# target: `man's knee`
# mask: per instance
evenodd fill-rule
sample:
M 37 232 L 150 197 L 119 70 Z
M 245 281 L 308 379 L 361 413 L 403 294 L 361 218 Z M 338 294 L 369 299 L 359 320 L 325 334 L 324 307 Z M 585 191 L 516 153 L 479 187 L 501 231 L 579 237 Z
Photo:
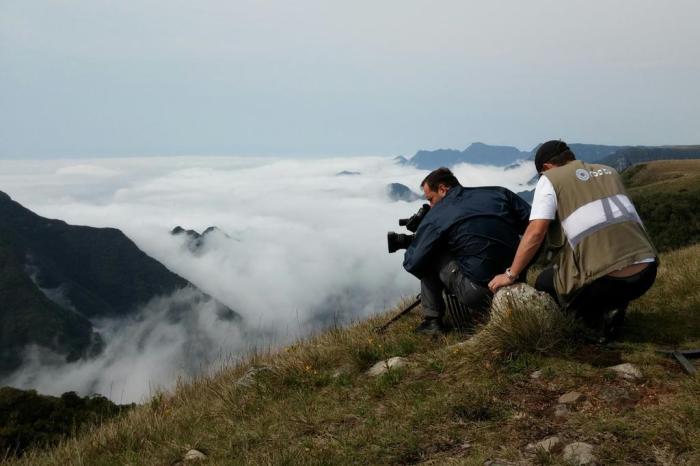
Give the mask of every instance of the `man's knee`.
M 489 308 L 491 294 L 487 288 L 475 284 L 462 273 L 456 261 L 452 261 L 441 270 L 440 279 L 450 293 L 454 294 L 461 303 L 470 309 L 482 311 Z

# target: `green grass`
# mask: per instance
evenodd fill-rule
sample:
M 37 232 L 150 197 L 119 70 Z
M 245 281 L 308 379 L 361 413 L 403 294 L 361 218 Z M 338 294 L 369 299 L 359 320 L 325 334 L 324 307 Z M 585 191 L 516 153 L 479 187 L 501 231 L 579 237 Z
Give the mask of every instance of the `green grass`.
M 622 174 L 629 193 L 646 228 L 656 247 L 661 251 L 668 251 L 700 242 L 700 217 L 696 213 L 700 200 L 700 160 L 667 160 L 644 163 L 632 166 Z
M 630 193 L 634 195 L 641 194 L 676 193 L 691 190 L 700 190 L 700 160 L 696 159 L 688 160 L 666 160 L 643 163 L 630 167 L 621 174 Z
M 600 464 L 700 464 L 700 378 L 687 377 L 675 362 L 653 351 L 660 346 L 700 347 L 700 244 L 663 255 L 657 285 L 630 308 L 628 337 L 619 344 L 604 347 L 588 345 L 573 338 L 542 348 L 507 353 L 474 351 L 474 345 L 456 345 L 467 336 L 455 334 L 435 339 L 411 334 L 417 315 L 401 320 L 382 336 L 372 332 L 390 313 L 343 329 L 334 329 L 273 353 L 253 354 L 245 361 L 209 377 L 181 382 L 172 393 L 162 393 L 124 415 L 66 441 L 52 450 L 31 452 L 21 459 L 7 462 L 30 465 L 173 465 L 192 447 L 208 454 L 205 464 L 302 464 L 317 465 L 368 464 L 435 464 L 480 465 L 489 458 L 544 464 L 564 464 L 559 450 L 550 454 L 525 452 L 526 445 L 556 434 L 566 443 L 576 441 L 592 443 Z M 366 377 L 365 370 L 376 361 L 398 355 L 408 358 L 408 365 L 377 378 Z M 558 396 L 570 390 L 582 391 L 587 399 L 564 418 L 553 417 Z M 628 361 L 642 369 L 644 379 L 630 382 L 619 378 L 606 367 Z M 538 379 L 529 377 L 534 370 L 542 371 Z

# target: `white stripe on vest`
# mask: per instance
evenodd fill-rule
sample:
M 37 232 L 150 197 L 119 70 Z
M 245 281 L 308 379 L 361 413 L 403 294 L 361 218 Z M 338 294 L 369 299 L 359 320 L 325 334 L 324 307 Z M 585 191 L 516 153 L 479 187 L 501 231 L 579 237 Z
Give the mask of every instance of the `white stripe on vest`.
M 619 194 L 591 202 L 582 206 L 577 209 L 561 222 L 563 229 L 572 248 L 589 235 L 610 225 L 630 221 L 634 221 L 643 226 L 642 222 L 638 215 L 634 206 L 626 195 Z

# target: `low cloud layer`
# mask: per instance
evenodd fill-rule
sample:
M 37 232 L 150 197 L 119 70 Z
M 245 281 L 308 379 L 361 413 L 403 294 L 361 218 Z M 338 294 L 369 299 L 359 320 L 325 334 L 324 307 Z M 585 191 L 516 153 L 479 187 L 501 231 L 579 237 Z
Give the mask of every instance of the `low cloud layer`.
M 221 317 L 221 305 L 196 290 L 188 287 L 168 297 L 156 298 L 134 316 L 124 320 L 105 320 L 96 322 L 96 328 L 106 342 L 105 350 L 95 358 L 67 363 L 60 357 L 41 347 L 31 347 L 26 351 L 24 366 L 2 383 L 23 388 L 33 388 L 42 393 L 57 394 L 72 390 L 85 394 L 100 393 L 117 402 L 141 401 L 155 390 L 169 387 L 178 376 L 192 375 L 206 370 L 226 355 L 244 352 L 248 342 L 258 338 L 265 341 L 265 335 L 249 335 L 234 321 Z
M 102 393 L 118 401 L 139 401 L 154 387 L 170 387 L 178 375 L 190 374 L 245 351 L 252 346 L 263 347 L 284 343 L 326 325 L 344 324 L 392 307 L 399 297 L 418 293 L 419 283 L 401 268 L 403 253 L 387 254 L 386 231 L 399 229 L 396 219 L 411 216 L 423 202 L 393 202 L 387 197 L 386 184 L 399 181 L 417 191 L 426 171 L 394 164 L 387 158 L 275 159 L 175 157 L 171 158 L 117 159 L 72 162 L 0 161 L 0 188 L 25 206 L 46 217 L 59 218 L 73 224 L 120 228 L 145 252 L 243 316 L 244 330 L 229 321 L 223 326 L 212 304 L 194 301 L 192 296 L 174 296 L 149 304 L 136 319 L 98 323 L 108 346 L 102 356 L 93 360 L 66 365 L 56 363 L 36 349 L 29 353 L 26 367 L 9 382 L 51 393 L 73 390 Z M 496 167 L 460 165 L 453 170 L 465 186 L 502 185 L 519 192 L 535 172 L 530 163 L 509 171 Z M 195 255 L 187 246 L 185 236 L 173 236 L 168 232 L 176 225 L 201 231 L 212 224 L 222 230 L 208 236 L 204 247 Z M 171 313 L 172 302 L 190 303 L 189 310 L 173 321 Z M 355 176 L 335 176 L 343 170 L 361 172 Z

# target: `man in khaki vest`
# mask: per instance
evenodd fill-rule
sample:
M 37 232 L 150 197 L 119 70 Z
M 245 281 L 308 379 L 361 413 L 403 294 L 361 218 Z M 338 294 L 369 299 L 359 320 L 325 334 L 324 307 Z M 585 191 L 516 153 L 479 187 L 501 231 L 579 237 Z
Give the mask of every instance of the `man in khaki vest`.
M 541 176 L 535 190 L 529 225 L 522 238 L 511 266 L 490 281 L 489 288 L 493 293 L 500 287 L 512 284 L 535 256 L 546 237 L 548 255 L 553 253 L 553 266 L 544 270 L 537 278 L 535 287 L 552 295 L 564 308 L 574 310 L 589 326 L 603 330 L 603 339 L 619 337 L 628 303 L 644 294 L 654 283 L 658 263 L 657 254 L 632 203 L 627 195 L 618 173 L 611 167 L 578 161 L 565 142 L 552 140 L 541 145 L 536 154 L 535 161 L 536 169 Z

